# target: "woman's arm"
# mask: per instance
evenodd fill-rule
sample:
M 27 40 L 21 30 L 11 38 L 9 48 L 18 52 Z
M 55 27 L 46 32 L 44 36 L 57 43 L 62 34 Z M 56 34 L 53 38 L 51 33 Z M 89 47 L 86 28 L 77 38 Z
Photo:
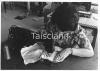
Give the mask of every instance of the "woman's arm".
M 75 48 L 72 48 L 72 55 L 83 57 L 92 57 L 94 54 L 93 48 L 89 40 L 85 34 L 85 33 L 82 32 L 80 35 L 80 38 L 83 40 L 80 41 L 83 46 L 82 47 L 84 48 L 82 48 L 77 45 L 73 47 Z M 78 47 L 80 48 L 77 48 Z
M 93 49 L 90 43 L 88 43 L 88 46 L 84 48 L 72 48 L 72 55 L 83 57 L 91 57 L 95 54 L 94 53 Z M 74 46 L 77 47 L 79 46 Z

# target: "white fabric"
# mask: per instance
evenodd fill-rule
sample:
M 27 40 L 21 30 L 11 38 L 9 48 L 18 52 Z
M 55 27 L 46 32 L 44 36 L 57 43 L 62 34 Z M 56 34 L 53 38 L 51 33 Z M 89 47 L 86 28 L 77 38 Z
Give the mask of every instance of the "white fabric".
M 21 55 L 24 61 L 25 66 L 26 65 L 30 63 L 34 63 L 41 59 L 41 55 L 43 51 L 44 50 L 40 49 L 40 47 L 36 42 L 35 44 L 28 47 L 25 47 L 21 49 Z

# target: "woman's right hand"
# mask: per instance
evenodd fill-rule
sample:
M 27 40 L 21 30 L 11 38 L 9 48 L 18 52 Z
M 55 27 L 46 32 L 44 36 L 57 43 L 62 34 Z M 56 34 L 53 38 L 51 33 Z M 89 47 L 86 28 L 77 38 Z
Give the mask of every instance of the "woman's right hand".
M 58 46 L 54 46 L 54 51 L 61 51 L 62 49 L 62 48 Z

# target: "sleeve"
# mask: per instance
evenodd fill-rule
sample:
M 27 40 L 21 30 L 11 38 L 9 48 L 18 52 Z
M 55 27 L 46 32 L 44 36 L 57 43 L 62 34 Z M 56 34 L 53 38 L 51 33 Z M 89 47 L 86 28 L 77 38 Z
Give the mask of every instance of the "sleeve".
M 85 31 L 86 30 L 82 29 L 81 30 L 79 33 L 79 39 L 78 44 L 79 42 L 79 47 L 82 48 L 92 49 L 92 46 L 89 39 L 87 37 L 85 33 Z
M 94 54 L 93 48 L 90 42 L 90 41 L 85 34 L 85 30 L 83 29 L 81 29 L 78 35 L 79 36 L 78 39 L 79 37 L 78 43 L 79 44 L 73 47 L 75 48 L 72 48 L 72 55 L 83 57 L 92 57 Z M 78 48 L 77 49 L 77 47 L 78 47 Z

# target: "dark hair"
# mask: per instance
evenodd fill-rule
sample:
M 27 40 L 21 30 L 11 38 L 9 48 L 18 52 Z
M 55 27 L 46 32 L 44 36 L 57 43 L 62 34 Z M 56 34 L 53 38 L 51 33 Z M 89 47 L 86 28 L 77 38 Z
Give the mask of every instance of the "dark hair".
M 53 14 L 52 13 L 51 21 L 55 24 L 56 24 L 58 28 L 62 31 L 73 31 L 77 28 L 79 17 L 77 11 L 75 7 L 67 4 L 68 3 L 65 3 L 63 4 L 57 8 Z

